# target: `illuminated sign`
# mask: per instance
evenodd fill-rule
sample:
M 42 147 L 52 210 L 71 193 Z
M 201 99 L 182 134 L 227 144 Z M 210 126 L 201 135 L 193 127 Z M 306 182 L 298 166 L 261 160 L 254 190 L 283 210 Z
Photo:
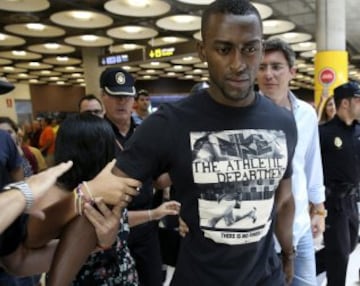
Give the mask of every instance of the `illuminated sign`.
M 196 46 L 194 41 L 187 41 L 189 42 L 184 42 L 164 47 L 148 48 L 146 49 L 146 53 L 147 59 L 157 59 L 181 55 L 196 52 Z
M 176 47 L 170 47 L 166 48 L 159 48 L 151 49 L 148 54 L 149 58 L 153 59 L 157 58 L 168 57 L 173 56 L 176 49 L 174 48 Z
M 141 49 L 137 49 L 139 50 L 134 50 L 126 52 L 127 53 L 114 54 L 104 55 L 99 57 L 99 65 L 102 66 L 114 65 L 132 62 L 139 61 L 143 61 L 144 59 L 143 50 Z
M 104 66 L 111 65 L 119 64 L 130 61 L 129 60 L 129 56 L 126 54 L 121 54 L 117 55 L 110 55 L 101 57 L 100 61 L 100 65 Z

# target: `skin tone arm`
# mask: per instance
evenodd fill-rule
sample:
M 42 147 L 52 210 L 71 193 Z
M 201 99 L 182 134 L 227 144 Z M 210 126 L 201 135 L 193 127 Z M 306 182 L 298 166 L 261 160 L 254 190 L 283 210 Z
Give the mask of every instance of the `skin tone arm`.
M 53 240 L 44 247 L 37 249 L 30 249 L 22 245 L 13 253 L 0 259 L 0 265 L 5 268 L 9 272 L 15 275 L 22 276 L 27 276 L 41 273 L 48 272 L 59 240 Z M 121 212 L 121 206 L 116 206 L 110 210 L 103 202 L 101 199 L 96 199 L 96 203 L 98 210 L 92 206 L 87 204 L 84 210 L 85 215 L 95 228 L 98 242 L 98 245 L 107 246 L 112 245 L 116 240 L 119 227 Z
M 312 204 L 311 202 L 310 206 L 311 224 L 311 225 L 313 237 L 316 238 L 322 234 L 325 230 L 325 219 L 326 215 L 325 211 L 325 207 L 323 203 L 317 204 Z
M 174 201 L 163 202 L 158 208 L 150 210 L 133 211 L 129 211 L 128 213 L 129 219 L 129 223 L 130 227 L 133 227 L 140 224 L 155 220 L 159 220 L 168 215 L 178 215 L 180 210 L 180 203 Z
M 64 230 L 63 228 L 69 221 L 76 216 L 74 208 L 73 195 L 71 194 L 68 202 L 64 202 L 67 207 L 62 207 L 58 204 L 51 207 L 46 211 L 53 213 L 47 216 L 51 219 L 47 221 L 29 221 L 29 226 L 28 231 L 29 233 L 27 241 L 31 247 L 37 246 L 46 242 L 50 239 L 55 238 L 52 236 L 61 233 L 61 242 L 58 247 L 49 273 L 49 285 L 67 285 L 73 280 L 76 274 L 86 260 L 91 251 L 96 247 L 97 241 L 94 228 L 84 217 L 76 217 Z M 115 163 L 114 159 L 93 180 L 88 182 L 89 189 L 94 197 L 102 197 L 105 202 L 110 205 L 119 205 L 122 209 L 130 202 L 132 197 L 138 194 L 137 188 L 140 186 L 140 182 L 129 178 L 120 178 L 110 173 Z M 60 213 L 55 210 L 60 209 Z M 83 189 L 84 194 L 87 192 Z
M 291 190 L 291 178 L 287 178 L 282 180 L 279 185 L 276 191 L 275 198 L 276 216 L 275 233 L 282 249 L 282 254 L 283 270 L 285 274 L 286 281 L 289 285 L 291 282 L 294 274 L 293 263 L 293 238 L 292 233 L 295 207 L 294 200 Z
M 26 180 L 29 186 L 33 193 L 34 201 L 33 205 L 29 213 L 30 214 L 43 218 L 44 214 L 39 207 L 38 203 L 45 194 L 49 189 L 55 182 L 58 177 L 68 170 L 72 165 L 72 161 L 67 163 L 63 163 L 56 166 L 38 174 L 33 176 Z M 18 217 L 25 209 L 26 203 L 24 196 L 19 190 L 15 189 L 4 192 L 0 195 L 0 209 L 2 210 L 1 214 L 0 225 L 0 233 Z

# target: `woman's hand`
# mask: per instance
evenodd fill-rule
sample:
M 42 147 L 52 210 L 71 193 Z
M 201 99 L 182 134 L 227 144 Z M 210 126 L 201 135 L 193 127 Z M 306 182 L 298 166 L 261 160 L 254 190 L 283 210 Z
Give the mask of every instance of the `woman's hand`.
M 84 209 L 84 213 L 87 218 L 91 222 L 95 229 L 98 241 L 97 244 L 100 248 L 105 249 L 110 248 L 115 241 L 116 241 L 119 228 L 122 211 L 122 207 L 118 204 L 111 209 L 105 204 L 101 198 L 96 198 L 95 203 L 98 209 L 87 203 L 85 203 Z
M 159 220 L 168 215 L 178 215 L 180 211 L 181 204 L 179 202 L 175 201 L 169 201 L 161 204 L 158 208 L 151 210 L 151 215 L 153 220 Z

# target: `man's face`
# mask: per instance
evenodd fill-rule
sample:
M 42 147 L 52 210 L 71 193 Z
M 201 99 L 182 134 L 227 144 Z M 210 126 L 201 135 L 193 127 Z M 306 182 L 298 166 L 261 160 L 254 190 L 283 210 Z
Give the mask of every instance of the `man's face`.
M 270 51 L 265 53 L 257 74 L 257 79 L 259 87 L 262 93 L 268 96 L 274 100 L 283 98 L 287 95 L 289 88 L 289 84 L 290 80 L 294 77 L 295 73 L 295 68 L 290 68 L 288 63 L 282 51 Z
M 360 120 L 360 98 L 358 97 L 353 97 L 349 99 L 349 114 L 352 119 Z
M 109 95 L 105 92 L 103 92 L 102 100 L 105 107 L 106 112 L 106 116 L 112 121 L 116 123 L 120 122 L 125 120 L 125 121 L 130 119 L 134 102 L 134 97 L 123 97 L 111 96 Z
M 146 96 L 140 95 L 136 102 L 137 106 L 137 109 L 144 111 L 147 111 L 149 107 L 150 103 L 150 100 L 149 96 Z
M 91 113 L 100 117 L 103 118 L 104 114 L 104 112 L 103 108 L 100 103 L 96 100 L 94 99 L 90 99 L 92 100 L 83 100 L 80 105 L 80 109 L 79 111 L 80 113 L 87 112 Z
M 253 101 L 254 97 L 253 87 L 257 70 L 259 66 L 262 53 L 262 34 L 260 22 L 256 15 L 249 15 L 243 16 L 217 13 L 210 16 L 205 32 L 203 42 L 199 43 L 198 48 L 199 56 L 203 61 L 207 61 L 210 78 L 210 86 L 209 91 L 212 97 L 220 103 L 231 106 L 245 106 L 249 104 Z

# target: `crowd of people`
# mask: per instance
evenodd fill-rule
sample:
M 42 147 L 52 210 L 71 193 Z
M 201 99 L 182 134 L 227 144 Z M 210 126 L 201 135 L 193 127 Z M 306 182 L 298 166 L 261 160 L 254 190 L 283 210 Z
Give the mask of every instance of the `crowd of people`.
M 58 124 L 48 117 L 21 128 L 9 117 L 0 117 L 0 208 L 0 285 L 39 285 L 39 274 L 46 273 L 46 285 L 95 285 L 160 286 L 164 280 L 162 269 L 165 262 L 162 244 L 172 244 L 159 238 L 159 221 L 168 216 L 178 217 L 181 242 L 171 253 L 176 256 L 175 271 L 171 281 L 171 286 L 198 285 L 278 285 L 315 286 L 317 274 L 326 271 L 328 286 L 345 286 L 348 258 L 358 242 L 359 218 L 358 206 L 360 175 L 360 129 L 360 85 L 352 80 L 335 88 L 333 94 L 323 102 L 322 116 L 309 104 L 297 98 L 288 85 L 296 74 L 295 54 L 290 45 L 279 39 L 263 40 L 262 20 L 256 8 L 247 0 L 216 0 L 205 8 L 202 15 L 201 41 L 196 45 L 200 59 L 208 64 L 209 82 L 189 91 L 190 95 L 175 103 L 164 104 L 151 115 L 149 91 L 137 90 L 132 75 L 120 67 L 105 68 L 100 77 L 100 94 L 81 97 L 77 112 Z M 314 239 L 324 236 L 322 251 L 315 252 Z M 0 89 L 1 94 L 12 88 L 5 84 Z M 170 195 L 163 199 L 161 190 L 170 190 Z

